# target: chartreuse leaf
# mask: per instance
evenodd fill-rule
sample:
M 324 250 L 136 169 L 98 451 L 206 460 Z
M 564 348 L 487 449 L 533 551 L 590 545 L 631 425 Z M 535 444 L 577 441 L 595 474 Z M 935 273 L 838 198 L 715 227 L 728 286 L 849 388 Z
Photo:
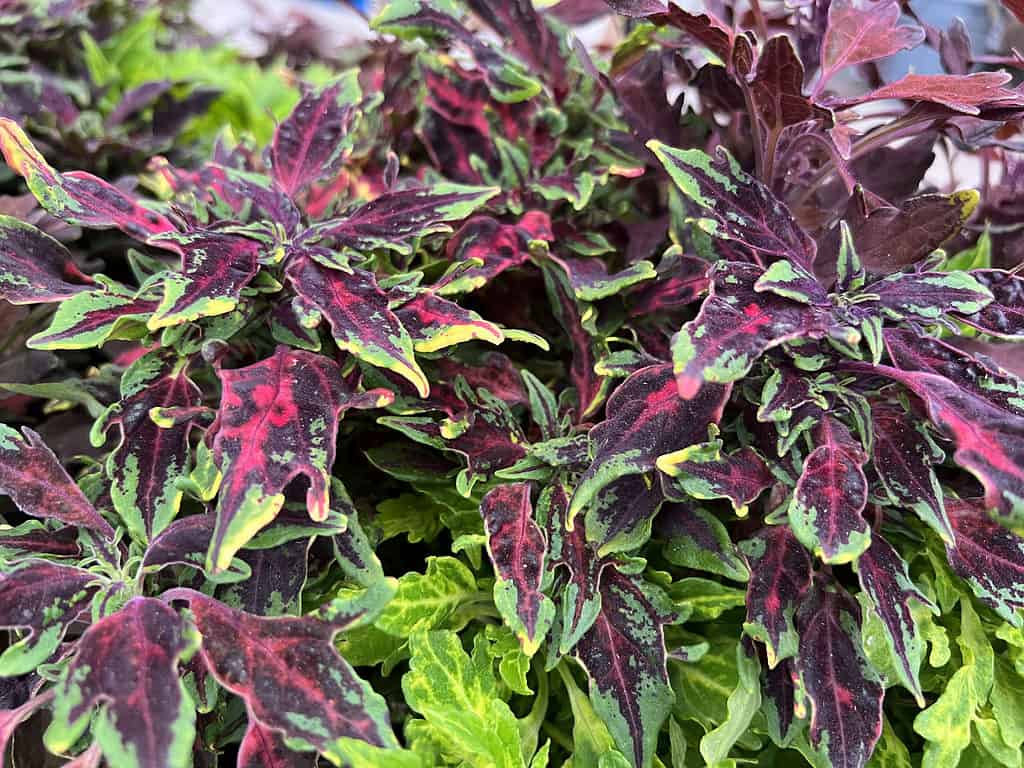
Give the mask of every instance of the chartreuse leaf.
M 755 655 L 748 652 L 743 643 L 736 646 L 737 660 L 738 682 L 736 687 L 729 696 L 727 703 L 728 716 L 719 726 L 705 734 L 700 743 L 700 752 L 708 765 L 716 765 L 720 760 L 725 760 L 736 741 L 747 731 L 755 714 L 761 706 L 760 665 Z
M 409 640 L 411 654 L 409 672 L 402 678 L 402 687 L 407 704 L 425 719 L 432 735 L 448 753 L 472 768 L 523 768 L 526 764 L 521 750 L 517 721 L 507 704 L 499 698 L 490 660 L 482 643 L 477 645 L 471 657 L 463 648 L 458 636 L 449 630 L 413 632 Z
M 478 589 L 474 574 L 457 558 L 444 556 L 428 558 L 426 573 L 408 573 L 399 578 L 396 592 L 374 624 L 387 633 L 401 637 L 407 637 L 417 630 L 431 629 L 440 625 L 462 605 L 471 601 L 490 598 L 489 592 Z
M 612 755 L 620 759 L 622 765 L 629 765 L 628 761 L 616 748 L 615 743 L 607 727 L 594 710 L 590 700 L 580 688 L 566 663 L 558 664 L 557 669 L 569 698 L 569 702 L 573 717 L 573 766 L 587 766 L 603 764 Z
M 541 582 L 544 574 L 547 543 L 539 526 L 534 522 L 529 483 L 518 483 L 499 486 L 488 493 L 481 502 L 480 511 L 488 537 L 487 546 L 497 577 L 494 588 L 494 600 L 505 621 L 521 639 L 525 653 L 530 657 L 537 651 L 553 621 L 555 613 L 554 603 L 541 590 Z
M 89 713 L 99 703 L 100 713 L 92 726 L 94 735 L 108 764 L 136 768 L 159 766 L 186 768 L 191 765 L 195 726 L 195 706 L 178 675 L 178 662 L 192 655 L 199 641 L 194 631 L 171 607 L 156 599 L 136 597 L 120 610 L 92 625 L 78 641 L 75 655 L 59 685 L 51 723 L 43 738 L 48 749 L 57 754 L 67 752 L 78 740 L 90 722 Z

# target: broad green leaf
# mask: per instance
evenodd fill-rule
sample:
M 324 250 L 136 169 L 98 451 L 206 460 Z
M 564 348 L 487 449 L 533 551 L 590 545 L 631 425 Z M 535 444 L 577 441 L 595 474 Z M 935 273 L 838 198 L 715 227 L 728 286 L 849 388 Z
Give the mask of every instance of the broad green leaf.
M 403 575 L 398 581 L 398 590 L 374 624 L 387 633 L 401 637 L 407 637 L 417 630 L 431 629 L 438 626 L 463 604 L 474 599 L 490 599 L 489 590 L 478 590 L 474 574 L 457 558 L 445 556 L 429 558 L 425 574 L 413 572 Z
M 736 741 L 747 731 L 754 716 L 761 706 L 760 665 L 756 656 L 748 655 L 741 644 L 736 647 L 738 678 L 737 686 L 728 697 L 727 704 L 728 715 L 725 721 L 701 738 L 700 751 L 708 765 L 715 765 L 720 761 L 725 760 Z

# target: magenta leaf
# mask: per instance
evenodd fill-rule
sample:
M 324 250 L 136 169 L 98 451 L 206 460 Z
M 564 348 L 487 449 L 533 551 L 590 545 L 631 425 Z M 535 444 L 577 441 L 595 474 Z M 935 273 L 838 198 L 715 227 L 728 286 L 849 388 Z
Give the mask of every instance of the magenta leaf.
M 1000 270 L 987 269 L 971 271 L 971 276 L 993 296 L 993 300 L 979 311 L 956 318 L 988 334 L 1002 338 L 1017 340 L 1024 338 L 1024 279 L 1017 274 Z
M 750 574 L 746 597 L 747 611 L 744 630 L 748 635 L 764 644 L 769 668 L 775 668 L 781 660 L 796 656 L 798 648 L 798 636 L 794 622 L 797 609 L 811 584 L 813 561 L 810 554 L 800 543 L 786 525 L 764 527 L 752 538 L 742 543 L 741 548 L 748 559 Z
M 688 498 L 709 499 L 726 498 L 730 500 L 738 516 L 745 516 L 749 505 L 765 490 L 772 485 L 773 479 L 769 467 L 755 450 L 749 447 L 742 448 L 730 454 L 723 454 L 721 440 L 696 444 L 658 458 L 657 467 L 663 474 L 663 486 L 669 499 L 684 501 Z
M 921 28 L 912 25 L 898 26 L 901 10 L 898 0 L 834 0 L 828 7 L 828 23 L 821 41 L 820 57 L 822 70 L 813 93 L 819 94 L 835 73 L 845 67 L 878 60 L 903 50 L 914 48 L 925 40 L 925 33 Z
M 918 634 L 909 603 L 914 600 L 938 613 L 938 609 L 918 590 L 909 577 L 907 564 L 891 545 L 880 536 L 875 535 L 870 546 L 855 563 L 862 590 L 867 594 L 882 623 L 886 637 L 894 656 L 898 661 L 897 672 L 901 681 L 914 695 L 921 707 L 925 705 L 918 673 L 924 652 L 925 642 Z
M 21 433 L 0 423 L 0 493 L 9 496 L 23 513 L 40 518 L 53 520 L 97 532 L 106 538 L 113 538 L 113 528 L 99 514 L 38 435 L 26 426 Z
M 532 656 L 540 646 L 554 618 L 554 604 L 541 590 L 548 544 L 534 519 L 528 482 L 497 486 L 481 500 L 480 510 L 488 540 L 487 546 L 497 577 L 494 588 L 495 603 L 506 622 L 517 634 L 526 654 Z
M 287 276 L 297 293 L 321 312 L 331 326 L 335 340 L 339 347 L 365 362 L 394 372 L 411 382 L 423 398 L 430 394 L 427 379 L 415 360 L 413 340 L 397 316 L 389 308 L 386 294 L 380 289 L 373 273 L 356 268 L 347 273 L 326 267 L 303 255 L 295 255 L 287 269 Z
M 614 566 L 603 568 L 600 580 L 601 608 L 593 624 L 576 645 L 574 655 L 587 672 L 590 682 L 590 697 L 596 711 L 608 727 L 616 744 L 636 768 L 645 768 L 651 764 L 658 739 L 658 732 L 670 712 L 674 697 L 668 678 L 663 625 L 675 620 L 666 597 L 652 586 Z
M 880 481 L 893 504 L 911 509 L 948 543 L 953 541 L 953 531 L 944 507 L 943 494 L 933 466 L 942 460 L 943 453 L 898 405 L 878 403 L 872 405 L 871 413 L 874 440 L 872 457 L 873 465 Z
M 724 149 L 719 149 L 716 160 L 698 149 L 677 149 L 651 140 L 647 145 L 664 167 L 679 190 L 700 209 L 699 226 L 713 236 L 751 251 L 757 259 L 767 262 L 782 258 L 810 270 L 816 251 L 815 242 L 799 226 L 786 206 L 762 183 L 742 170 L 737 160 Z
M 92 599 L 98 588 L 96 577 L 89 571 L 39 560 L 30 560 L 6 570 L 0 577 L 0 627 L 29 630 L 25 637 L 6 648 L 0 657 L 0 676 L 14 676 L 34 672 L 38 666 L 48 661 L 63 639 L 68 628 L 82 612 L 88 610 Z
M 221 315 L 231 311 L 237 306 L 242 291 L 257 273 L 260 242 L 238 235 L 209 231 L 200 230 L 192 232 L 157 238 L 152 241 L 181 254 L 181 272 L 166 272 L 163 283 L 163 296 L 148 324 L 151 330 L 172 326 L 203 317 Z
M 93 426 L 94 435 L 98 436 L 114 425 L 119 426 L 120 440 L 107 457 L 106 472 L 111 481 L 110 494 L 115 508 L 131 535 L 139 541 L 145 542 L 165 528 L 177 514 L 183 494 L 177 483 L 189 470 L 191 452 L 188 440 L 192 419 L 186 418 L 159 426 L 153 419 L 152 409 L 193 409 L 201 404 L 201 391 L 189 378 L 184 362 L 171 357 L 162 359 L 156 352 L 138 360 L 121 379 L 121 399 Z
M 348 135 L 356 115 L 355 101 L 360 97 L 358 83 L 354 75 L 341 79 L 317 91 L 305 93 L 289 116 L 277 128 L 268 153 L 275 183 L 287 194 L 293 197 L 313 182 L 331 175 L 336 169 L 352 142 Z
M 868 487 L 862 467 L 867 457 L 859 443 L 853 439 L 845 426 L 831 417 L 826 417 L 814 432 L 814 449 L 807 457 L 788 510 L 789 523 L 797 539 L 826 563 L 847 563 L 855 560 L 869 547 L 871 538 L 870 528 L 862 515 L 867 502 Z
M 782 343 L 803 337 L 820 338 L 831 325 L 827 311 L 782 297 L 770 292 L 759 292 L 755 285 L 765 271 L 754 265 L 735 262 L 721 262 L 712 269 L 712 292 L 704 302 L 696 318 L 685 324 L 674 338 L 672 348 L 673 362 L 679 394 L 688 399 L 698 395 L 705 383 L 726 384 L 742 378 L 765 351 Z
M 363 252 L 379 249 L 389 249 L 404 253 L 411 253 L 410 241 L 433 233 L 450 231 L 448 222 L 459 221 L 466 218 L 499 192 L 498 188 L 444 184 L 433 187 L 389 192 L 359 207 L 345 216 L 313 225 L 301 238 L 307 243 L 333 243 L 337 248 Z
M 946 546 L 947 557 L 952 570 L 968 582 L 977 596 L 991 607 L 1004 619 L 1017 627 L 1024 626 L 1019 609 L 1024 608 L 1024 539 L 988 517 L 982 509 L 966 504 L 957 504 L 957 510 L 951 516 L 954 529 L 954 542 Z
M 217 504 L 217 526 L 208 556 L 207 569 L 216 572 L 227 567 L 235 553 L 276 516 L 284 502 L 284 488 L 301 474 L 309 481 L 305 499 L 310 517 L 315 521 L 327 518 L 329 499 L 329 472 L 334 460 L 339 414 L 347 408 L 374 408 L 391 401 L 391 394 L 380 389 L 358 395 L 346 389 L 338 366 L 329 358 L 280 346 L 272 357 L 244 368 L 219 371 L 223 390 L 218 418 L 211 428 L 213 454 L 224 476 Z
M 982 107 L 1024 107 L 1024 95 L 1013 89 L 1004 87 L 1011 79 L 1011 75 L 1003 71 L 993 72 L 979 72 L 967 75 L 933 74 L 909 74 L 898 80 L 857 98 L 843 101 L 843 107 L 873 101 L 891 99 L 902 99 L 918 102 L 927 102 L 947 107 L 955 111 L 973 115 L 979 115 Z
M 93 282 L 91 278 L 81 272 L 72 259 L 70 252 L 59 242 L 35 227 L 11 216 L 0 216 L 0 298 L 14 304 L 30 304 L 61 301 L 89 289 Z
M 265 728 L 281 733 L 295 749 L 317 750 L 335 762 L 346 761 L 348 740 L 362 741 L 377 746 L 397 746 L 384 699 L 357 676 L 336 650 L 331 639 L 340 627 L 312 618 L 262 618 L 232 609 L 193 590 L 178 589 L 166 594 L 167 599 L 187 600 L 202 639 L 200 649 L 202 659 L 219 684 L 245 700 L 251 720 Z
M 696 443 L 706 435 L 708 426 L 719 421 L 728 395 L 728 388 L 716 385 L 704 386 L 696 397 L 685 401 L 679 397 L 670 364 L 661 364 L 644 368 L 631 375 L 613 394 L 607 404 L 608 418 L 590 431 L 594 457 L 592 464 L 584 473 L 576 487 L 569 513 L 570 522 L 578 514 L 592 507 L 601 490 L 620 478 L 649 472 L 654 469 L 659 456 L 679 447 Z
M 860 636 L 860 611 L 855 601 L 838 585 L 826 585 L 819 580 L 801 604 L 797 619 L 800 638 L 796 669 L 810 704 L 810 743 L 836 768 L 864 768 L 882 731 L 882 707 L 884 690 L 863 653 Z
M 191 764 L 195 727 L 195 707 L 179 677 L 178 662 L 192 653 L 198 638 L 173 609 L 157 599 L 137 597 L 113 614 L 92 625 L 78 641 L 75 656 L 59 685 L 52 721 L 44 737 L 48 749 L 59 754 L 71 748 L 90 724 L 90 713 L 98 704 L 101 710 L 91 729 L 108 763 L 133 768 L 184 768 Z
M 279 732 L 266 728 L 257 721 L 250 720 L 238 751 L 237 768 L 314 768 L 316 760 L 314 755 L 296 752 L 287 748 L 283 735 Z

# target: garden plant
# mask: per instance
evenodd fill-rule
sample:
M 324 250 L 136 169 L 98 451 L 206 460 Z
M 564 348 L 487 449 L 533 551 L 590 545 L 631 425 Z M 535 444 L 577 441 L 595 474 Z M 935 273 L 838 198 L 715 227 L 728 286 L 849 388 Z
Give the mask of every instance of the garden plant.
M 197 33 L 180 6 L 137 1 L 0 0 L 0 300 L 0 629 L 0 759 L 18 768 L 405 767 L 528 768 L 1022 766 L 1024 744 L 1024 400 L 1024 100 L 1020 53 L 981 54 L 961 21 L 939 30 L 899 0 L 708 1 L 700 12 L 659 1 L 393 0 L 371 22 L 376 35 L 355 68 L 249 61 Z M 907 50 L 929 50 L 942 71 L 886 79 L 878 62 Z M 580 25 L 604 21 L 624 31 L 614 47 L 582 44 Z

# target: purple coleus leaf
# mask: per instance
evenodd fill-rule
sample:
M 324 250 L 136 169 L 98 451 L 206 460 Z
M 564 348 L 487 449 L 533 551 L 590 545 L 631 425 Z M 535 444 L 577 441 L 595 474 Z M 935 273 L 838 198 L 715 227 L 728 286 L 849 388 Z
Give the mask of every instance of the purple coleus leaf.
M 265 727 L 255 720 L 250 720 L 238 751 L 237 768 L 314 768 L 316 760 L 314 755 L 294 751 L 288 748 L 281 733 Z
M 666 12 L 666 0 L 604 0 L 615 12 L 623 15 L 632 17 L 641 18 L 654 14 Z
M 106 472 L 111 481 L 110 496 L 116 510 L 132 536 L 139 541 L 147 541 L 166 527 L 177 514 L 183 493 L 177 483 L 189 470 L 191 453 L 188 439 L 193 419 L 186 417 L 163 424 L 155 423 L 153 409 L 181 409 L 186 414 L 201 405 L 201 391 L 188 377 L 186 361 L 151 353 L 138 361 L 123 375 L 120 386 L 122 399 L 108 410 L 93 426 L 93 435 L 98 438 L 113 425 L 119 426 L 120 440 L 106 459 Z
M 710 13 L 696 14 L 685 11 L 678 5 L 669 1 L 667 9 L 663 8 L 656 11 L 650 16 L 650 20 L 659 25 L 670 25 L 685 32 L 711 51 L 721 60 L 728 63 L 732 60 L 735 35 L 731 27 Z M 637 11 L 649 9 L 654 3 L 649 0 L 640 0 L 636 2 L 629 0 L 614 0 L 611 4 L 618 12 L 633 16 L 640 15 Z
M 9 496 L 23 513 L 39 518 L 50 519 L 96 532 L 107 538 L 114 538 L 114 529 L 103 519 L 39 436 L 26 426 L 21 433 L 0 423 L 0 494 Z
M 90 711 L 102 704 L 92 732 L 108 763 L 133 768 L 184 768 L 191 764 L 195 727 L 195 706 L 179 677 L 178 662 L 193 652 L 198 639 L 177 612 L 159 600 L 137 596 L 113 614 L 92 625 L 77 642 L 75 655 L 58 687 L 52 721 L 43 738 L 48 748 L 56 754 L 65 753 L 76 743 L 90 723 Z
M 721 439 L 697 444 L 657 458 L 657 467 L 663 474 L 663 486 L 668 497 L 677 501 L 684 501 L 689 497 L 706 500 L 710 499 L 725 498 L 730 500 L 738 516 L 746 516 L 748 507 L 761 493 L 772 485 L 773 477 L 766 463 L 754 449 L 749 447 L 742 448 L 730 454 L 723 454 Z
M 56 217 L 71 224 L 96 228 L 118 228 L 127 234 L 140 240 L 174 231 L 175 227 L 166 217 L 147 208 L 121 190 L 90 174 L 83 172 L 59 173 L 49 165 L 17 124 L 10 119 L 0 117 L 0 149 L 11 169 L 24 178 L 29 189 L 47 211 Z
M 651 766 L 658 739 L 658 733 L 672 707 L 674 696 L 668 679 L 663 625 L 674 621 L 674 616 L 666 597 L 638 578 L 611 564 L 602 570 L 600 581 L 601 608 L 593 624 L 575 647 L 574 655 L 587 672 L 590 682 L 590 697 L 596 711 L 607 726 L 617 746 L 636 768 Z
M 868 458 L 859 443 L 853 439 L 845 425 L 826 415 L 814 432 L 813 441 L 815 448 L 807 457 L 788 509 L 789 524 L 797 538 L 825 562 L 835 564 L 854 561 L 869 547 L 871 538 L 870 528 L 862 515 L 867 502 L 868 486 L 862 467 Z
M 857 560 L 855 566 L 861 586 L 882 623 L 888 643 L 898 664 L 897 673 L 901 681 L 913 694 L 922 708 L 925 704 L 918 673 L 925 649 L 924 640 L 918 633 L 910 608 L 910 601 L 914 600 L 938 613 L 938 609 L 918 590 L 909 577 L 907 563 L 882 536 L 875 535 L 869 548 Z
M 446 184 L 441 184 L 433 187 L 389 192 L 361 206 L 344 216 L 315 224 L 300 237 L 307 244 L 323 243 L 332 245 L 336 248 L 364 252 L 376 249 L 389 249 L 404 253 L 411 253 L 410 241 L 433 233 L 449 231 L 448 222 L 464 220 L 500 191 L 496 188 Z
M 863 653 L 860 635 L 860 612 L 857 604 L 839 585 L 827 584 L 820 577 L 802 602 L 798 613 L 799 649 L 795 666 L 810 705 L 810 742 L 834 768 L 864 768 L 881 733 L 884 690 Z
M 1013 78 L 1006 71 L 981 72 L 965 75 L 937 74 L 919 74 L 913 73 L 862 96 L 842 100 L 842 106 L 846 107 L 871 101 L 897 99 L 937 104 L 958 112 L 974 115 L 980 114 L 982 107 L 1014 108 L 1024 107 L 1024 96 L 1019 91 L 1004 87 Z
M 351 144 L 349 133 L 356 115 L 356 103 L 361 96 L 357 76 L 358 72 L 354 69 L 346 76 L 319 90 L 305 93 L 291 113 L 277 128 L 268 151 L 273 178 L 281 190 L 293 197 L 314 182 L 331 175 L 337 168 Z
M 58 305 L 49 327 L 32 336 L 26 343 L 28 348 L 43 350 L 70 349 L 84 349 L 101 346 L 112 337 L 117 338 L 124 336 L 130 339 L 138 339 L 145 331 L 145 323 L 158 306 L 158 301 L 145 295 L 135 295 L 127 289 L 104 280 L 105 290 L 92 290 L 76 294 Z
M 0 657 L 0 677 L 16 676 L 30 673 L 46 662 L 57 649 L 68 628 L 83 611 L 87 611 L 98 588 L 96 576 L 85 570 L 38 560 L 30 560 L 10 568 L 0 576 L 0 626 L 10 629 L 29 630 L 27 635 L 4 650 Z
M 527 211 L 516 224 L 506 224 L 488 216 L 475 216 L 467 221 L 448 241 L 446 251 L 448 258 L 454 262 L 477 260 L 483 263 L 467 270 L 454 279 L 447 281 L 438 290 L 439 295 L 447 295 L 471 291 L 483 286 L 508 269 L 520 266 L 528 260 L 530 242 L 536 240 L 549 242 L 554 239 L 550 219 L 546 213 L 539 211 Z
M 762 528 L 754 537 L 743 542 L 741 548 L 749 564 L 750 579 L 748 584 L 746 601 L 747 611 L 744 627 L 746 634 L 764 644 L 769 668 L 775 668 L 781 660 L 795 656 L 798 649 L 798 636 L 794 622 L 797 609 L 811 585 L 813 562 L 811 555 L 785 524 Z
M 81 547 L 78 541 L 78 532 L 74 526 L 66 526 L 53 531 L 38 520 L 28 520 L 20 525 L 0 530 L 0 560 L 7 558 L 12 562 L 29 555 L 43 555 L 49 557 L 73 557 L 81 554 Z
M 301 615 L 301 593 L 306 583 L 308 571 L 308 553 L 312 540 L 307 536 L 288 541 L 283 541 L 272 547 L 255 549 L 243 549 L 236 555 L 250 570 L 249 577 L 222 587 L 216 594 L 225 604 L 251 614 L 263 616 Z
M 681 254 L 665 254 L 659 262 L 656 279 L 641 283 L 628 294 L 630 316 L 642 317 L 686 305 L 698 299 L 709 287 L 708 269 L 709 265 L 706 261 L 696 256 Z
M 597 545 L 602 555 L 615 551 L 630 551 L 645 542 L 649 536 L 650 522 L 665 499 L 660 485 L 653 477 L 643 474 L 631 474 L 619 478 L 602 487 L 588 505 L 584 519 L 587 540 Z M 580 462 L 581 468 L 586 462 Z
M 873 440 L 872 462 L 879 479 L 890 499 L 897 506 L 911 509 L 947 542 L 953 541 L 953 531 L 944 506 L 943 495 L 933 465 L 943 460 L 943 453 L 914 422 L 901 406 L 889 403 L 873 403 L 871 409 Z
M 425 375 L 415 360 L 412 337 L 388 305 L 387 296 L 379 286 L 373 273 L 357 268 L 347 272 L 325 267 L 305 255 L 294 254 L 286 270 L 289 281 L 301 297 L 320 311 L 331 326 L 333 335 L 338 346 L 366 363 L 392 371 L 411 382 L 422 397 L 429 395 L 429 385 Z
M 172 565 L 183 565 L 202 570 L 205 566 L 206 557 L 216 525 L 216 517 L 211 514 L 195 514 L 172 521 L 164 530 L 154 536 L 147 546 L 142 562 L 142 570 L 148 573 L 155 572 Z M 243 572 L 241 576 L 247 575 Z
M 226 568 L 234 555 L 255 533 L 274 519 L 284 502 L 284 487 L 301 474 L 310 482 L 305 496 L 310 517 L 315 521 L 327 518 L 329 472 L 333 463 L 340 412 L 348 408 L 375 408 L 392 401 L 393 395 L 384 389 L 357 394 L 346 389 L 339 367 L 329 358 L 280 346 L 272 357 L 244 368 L 219 371 L 223 389 L 217 420 L 211 428 L 213 453 L 223 475 L 217 508 L 218 525 L 208 554 L 208 569 L 215 572 Z
M 976 595 L 995 610 L 1004 619 L 1017 627 L 1024 626 L 1020 611 L 1024 606 L 1024 539 L 990 518 L 981 504 L 950 501 L 951 519 L 954 529 L 954 542 L 946 545 L 947 559 L 953 571 L 968 582 Z
M 607 405 L 608 418 L 590 430 L 590 437 L 594 447 L 594 459 L 577 484 L 569 513 L 570 523 L 579 513 L 592 507 L 601 490 L 620 478 L 652 472 L 659 457 L 678 447 L 694 444 L 706 436 L 708 427 L 720 419 L 729 391 L 728 387 L 711 384 L 704 386 L 696 397 L 685 401 L 679 397 L 670 364 L 661 364 L 644 368 L 634 373 L 614 392 Z
M 259 268 L 258 259 L 262 245 L 256 240 L 238 235 L 212 231 L 197 230 L 192 232 L 162 236 L 150 240 L 181 255 L 181 270 L 166 272 L 162 284 L 163 294 L 161 300 L 147 324 L 151 331 L 176 325 L 203 317 L 222 315 L 234 309 L 240 300 L 241 292 L 255 276 Z
M 957 319 L 988 334 L 1002 338 L 1017 340 L 1024 339 L 1024 278 L 1015 273 L 993 269 L 973 270 L 970 275 L 992 295 L 993 300 L 980 310 L 968 315 L 958 316 Z
M 61 301 L 82 292 L 90 290 L 93 280 L 81 272 L 72 259 L 70 252 L 59 242 L 32 225 L 10 216 L 0 216 L 0 298 L 16 305 Z
M 439 296 L 432 290 L 424 290 L 395 311 L 396 316 L 411 338 L 414 350 L 420 353 L 434 352 L 461 343 L 473 340 L 480 340 L 499 345 L 504 339 L 504 334 L 499 327 L 483 319 L 476 313 Z
M 487 538 L 487 548 L 497 576 L 494 588 L 495 603 L 506 622 L 518 636 L 526 654 L 532 656 L 538 649 L 553 621 L 555 612 L 554 604 L 541 590 L 548 544 L 541 530 L 533 518 L 533 510 L 530 497 L 531 489 L 527 482 L 497 486 L 482 498 L 480 509 Z
M 282 735 L 297 748 L 319 751 L 337 764 L 346 762 L 346 742 L 353 740 L 383 747 L 397 746 L 384 699 L 357 675 L 336 651 L 331 638 L 342 627 L 312 618 L 262 618 L 231 609 L 218 601 L 191 590 L 177 588 L 165 594 L 166 599 L 187 601 L 201 637 L 200 656 L 219 684 L 244 700 L 251 720 Z
M 688 400 L 698 394 L 706 382 L 724 384 L 741 379 L 766 350 L 793 339 L 821 337 L 832 324 L 825 309 L 788 299 L 768 290 L 758 291 L 757 282 L 766 272 L 755 265 L 736 262 L 721 262 L 712 269 L 713 286 L 697 317 L 683 326 L 672 341 L 673 363 L 679 394 Z
M 746 563 L 733 543 L 725 526 L 714 514 L 702 508 L 681 503 L 667 503 L 661 509 L 655 522 L 654 535 L 666 541 L 663 551 L 664 558 L 674 565 L 716 573 L 737 581 L 748 581 L 750 574 Z
M 816 251 L 814 240 L 801 229 L 784 203 L 776 198 L 766 186 L 742 170 L 738 162 L 725 149 L 719 149 L 717 160 L 697 149 L 677 149 L 652 140 L 646 144 L 662 164 L 675 184 L 683 194 L 699 207 L 702 218 L 697 220 L 698 225 L 712 236 L 733 242 L 749 250 L 758 261 L 768 262 L 783 258 L 809 270 L 813 263 Z
M 879 308 L 889 317 L 896 320 L 934 321 L 951 312 L 968 315 L 980 312 L 993 301 L 992 293 L 969 274 L 958 272 L 937 272 L 898 273 L 868 285 L 863 291 L 866 299 L 869 294 L 872 298 L 859 305 L 868 310 Z
M 921 28 L 911 25 L 898 25 L 901 15 L 899 0 L 833 0 L 828 7 L 828 22 L 820 47 L 821 70 L 813 95 L 819 94 L 835 73 L 846 67 L 878 60 L 903 50 L 914 48 L 925 40 L 925 33 Z

